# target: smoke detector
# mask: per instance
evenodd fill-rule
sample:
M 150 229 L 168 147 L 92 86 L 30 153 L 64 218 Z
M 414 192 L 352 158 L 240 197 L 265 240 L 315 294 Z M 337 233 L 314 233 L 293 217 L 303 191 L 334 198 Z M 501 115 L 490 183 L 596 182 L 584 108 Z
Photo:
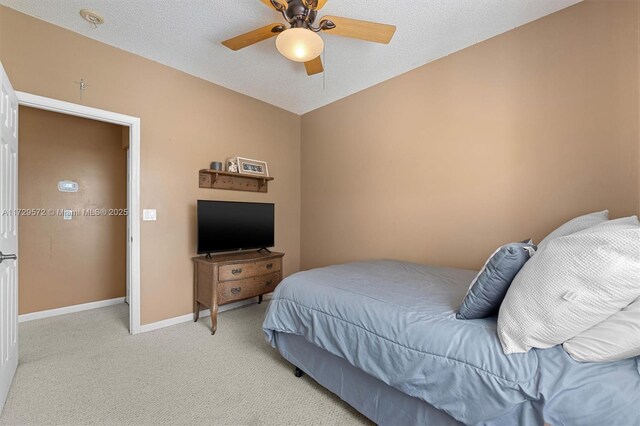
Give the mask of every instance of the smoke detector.
M 97 26 L 102 24 L 104 23 L 104 19 L 102 16 L 95 12 L 87 9 L 83 9 L 79 11 L 83 19 L 84 19 L 88 22 L 94 27 L 92 28 L 97 28 Z

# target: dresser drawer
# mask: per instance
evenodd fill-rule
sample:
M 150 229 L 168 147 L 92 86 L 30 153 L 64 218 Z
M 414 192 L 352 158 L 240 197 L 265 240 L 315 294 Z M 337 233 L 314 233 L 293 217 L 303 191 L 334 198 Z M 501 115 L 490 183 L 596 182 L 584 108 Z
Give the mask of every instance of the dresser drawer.
M 280 258 L 274 259 L 247 263 L 219 266 L 218 280 L 221 281 L 237 280 L 281 271 L 281 267 L 282 263 Z
M 245 299 L 274 291 L 281 280 L 281 272 L 244 279 L 218 283 L 218 303 L 223 304 L 233 301 Z

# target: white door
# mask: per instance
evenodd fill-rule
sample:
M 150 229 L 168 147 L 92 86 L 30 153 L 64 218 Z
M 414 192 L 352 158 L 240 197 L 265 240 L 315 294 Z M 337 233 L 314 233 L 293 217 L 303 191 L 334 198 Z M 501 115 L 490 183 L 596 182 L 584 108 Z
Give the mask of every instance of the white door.
M 18 338 L 17 331 L 18 317 L 18 292 L 17 247 L 18 243 L 17 212 L 18 166 L 17 162 L 18 150 L 18 102 L 4 69 L 0 63 L 1 98 L 0 103 L 0 280 L 0 411 L 4 404 L 18 364 Z

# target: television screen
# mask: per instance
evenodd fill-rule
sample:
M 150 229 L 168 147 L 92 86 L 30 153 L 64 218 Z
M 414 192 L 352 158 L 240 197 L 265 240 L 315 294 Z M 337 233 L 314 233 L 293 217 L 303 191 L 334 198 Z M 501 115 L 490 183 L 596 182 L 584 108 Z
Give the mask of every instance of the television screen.
M 197 200 L 197 250 L 198 254 L 247 249 L 266 248 L 274 246 L 274 204 Z

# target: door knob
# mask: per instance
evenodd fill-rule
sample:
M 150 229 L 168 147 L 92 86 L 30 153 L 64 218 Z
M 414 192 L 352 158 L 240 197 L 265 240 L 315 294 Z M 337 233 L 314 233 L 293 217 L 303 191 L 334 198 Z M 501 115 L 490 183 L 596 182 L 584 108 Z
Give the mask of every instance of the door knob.
M 0 254 L 0 263 L 1 263 L 5 260 L 17 260 L 17 256 L 14 254 L 4 255 L 1 251 Z

